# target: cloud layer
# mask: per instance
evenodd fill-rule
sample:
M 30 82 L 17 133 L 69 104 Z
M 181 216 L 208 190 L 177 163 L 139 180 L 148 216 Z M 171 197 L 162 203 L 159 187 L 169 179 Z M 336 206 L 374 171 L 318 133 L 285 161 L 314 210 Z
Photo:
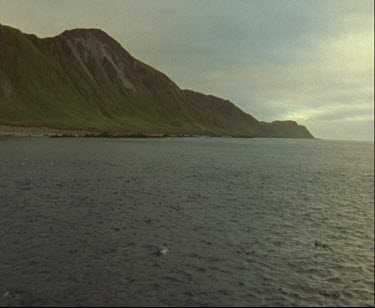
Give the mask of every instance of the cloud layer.
M 332 0 L 328 1 L 269 1 L 209 0 L 199 1 L 167 0 L 153 1 L 143 0 L 113 1 L 83 0 L 79 1 L 37 0 L 0 0 L 0 22 L 17 27 L 24 31 L 44 36 L 56 35 L 67 28 L 86 27 L 102 28 L 118 40 L 132 54 L 166 73 L 183 88 L 189 88 L 229 99 L 261 120 L 292 119 L 308 126 L 314 135 L 321 138 L 374 140 L 374 2 L 365 0 L 359 1 Z

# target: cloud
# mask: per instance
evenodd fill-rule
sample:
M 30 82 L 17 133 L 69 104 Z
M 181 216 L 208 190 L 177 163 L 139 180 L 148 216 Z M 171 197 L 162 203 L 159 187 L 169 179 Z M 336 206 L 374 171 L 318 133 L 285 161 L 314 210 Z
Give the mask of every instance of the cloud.
M 245 110 L 265 120 L 284 119 L 292 119 L 306 124 L 321 137 L 330 138 L 337 138 L 339 130 L 344 126 L 353 128 L 350 138 L 362 138 L 366 135 L 373 139 L 373 131 L 372 127 L 374 110 L 374 63 L 373 59 L 374 49 L 373 28 L 367 27 L 368 23 L 364 23 L 350 29 L 344 27 L 335 35 L 320 35 L 315 33 L 306 44 L 298 49 L 290 50 L 288 60 L 285 56 L 268 61 L 255 62 L 253 58 L 243 59 L 240 65 L 227 68 L 215 69 L 201 75 L 199 81 L 201 88 L 210 93 L 217 93 L 230 99 L 237 103 Z M 331 120 L 331 132 L 321 130 L 322 124 Z M 363 126 L 363 122 L 370 122 L 368 126 Z M 352 16 L 342 18 L 351 20 Z M 354 125 L 357 121 L 362 125 Z M 358 127 L 364 130 L 359 132 Z
M 310 121 L 314 120 L 329 121 L 368 121 L 374 119 L 373 110 L 366 104 L 351 106 L 352 105 L 341 106 L 336 106 L 334 105 L 311 109 L 303 109 L 302 111 L 286 114 L 282 117 L 285 119 L 289 119 L 291 118 L 298 121 Z

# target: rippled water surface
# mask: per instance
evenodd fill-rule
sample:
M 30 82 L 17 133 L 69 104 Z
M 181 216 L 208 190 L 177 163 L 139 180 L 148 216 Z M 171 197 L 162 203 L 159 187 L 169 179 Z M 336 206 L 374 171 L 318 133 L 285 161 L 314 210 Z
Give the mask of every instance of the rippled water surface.
M 84 139 L 0 138 L 0 305 L 118 305 L 255 306 L 296 306 L 300 305 L 337 306 L 374 306 L 374 160 L 373 143 L 262 139 L 180 138 L 152 139 Z M 169 252 L 161 257 L 155 253 L 165 242 Z

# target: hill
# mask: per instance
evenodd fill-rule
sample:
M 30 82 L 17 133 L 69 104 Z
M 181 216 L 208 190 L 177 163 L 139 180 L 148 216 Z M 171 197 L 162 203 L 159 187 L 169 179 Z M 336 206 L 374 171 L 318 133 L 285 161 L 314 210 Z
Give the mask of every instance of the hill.
M 178 134 L 265 137 L 314 138 L 307 129 L 292 121 L 267 123 L 259 121 L 230 102 L 216 97 L 188 90 L 182 90 L 166 75 L 130 55 L 117 41 L 101 30 L 97 29 L 77 29 L 64 32 L 57 36 L 43 39 L 0 24 L 0 124 L 29 127 L 48 127 L 58 129 L 117 132 L 135 132 L 165 134 Z

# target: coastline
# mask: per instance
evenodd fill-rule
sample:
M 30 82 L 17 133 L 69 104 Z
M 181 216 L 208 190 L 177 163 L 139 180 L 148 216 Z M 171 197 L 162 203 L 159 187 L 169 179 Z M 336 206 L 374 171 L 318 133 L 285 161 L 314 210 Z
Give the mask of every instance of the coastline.
M 170 138 L 187 138 L 185 137 L 196 138 L 200 137 L 209 138 L 213 137 L 220 138 L 244 138 L 248 139 L 259 138 L 294 139 L 300 139 L 313 140 L 317 138 L 306 138 L 284 137 L 257 136 L 239 135 L 202 134 L 202 135 L 193 134 L 173 133 L 157 133 L 135 132 L 119 132 L 101 131 L 79 130 L 61 129 L 45 127 L 29 127 L 23 126 L 1 125 L 0 123 L 0 137 L 38 137 L 61 138 Z
M 72 136 L 76 136 L 93 135 L 98 134 L 95 132 L 75 130 L 69 130 L 57 129 L 45 127 L 26 127 L 20 126 L 0 125 L 0 136 L 17 137 L 50 137 L 67 135 Z
M 99 131 L 77 130 L 71 130 L 57 129 L 45 127 L 24 127 L 18 126 L 0 125 L 0 137 L 39 137 L 62 138 L 73 138 L 77 137 L 84 138 L 156 138 L 179 137 L 210 137 L 212 136 L 204 135 L 180 134 L 167 134 L 155 133 L 133 132 L 111 132 Z M 221 136 L 217 135 L 213 137 L 228 137 L 226 136 Z M 252 138 L 250 137 L 243 137 L 246 138 Z

